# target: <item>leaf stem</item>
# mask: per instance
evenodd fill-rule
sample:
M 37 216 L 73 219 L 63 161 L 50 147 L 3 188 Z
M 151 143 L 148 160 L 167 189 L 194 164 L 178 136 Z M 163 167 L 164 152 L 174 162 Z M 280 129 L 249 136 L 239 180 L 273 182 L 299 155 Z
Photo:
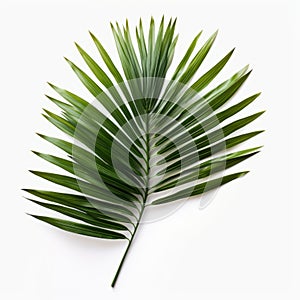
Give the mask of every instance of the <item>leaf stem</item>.
M 116 273 L 113 280 L 111 284 L 111 286 L 113 289 L 115 285 L 121 270 L 126 257 L 131 245 L 135 235 L 139 226 L 140 220 L 142 216 L 145 206 L 143 205 L 140 216 L 132 234 L 131 239 L 130 239 L 127 247 L 120 263 Z
M 149 115 L 147 112 L 146 123 L 146 128 L 145 132 L 146 136 L 146 173 L 145 188 L 143 198 L 143 202 L 141 208 L 139 217 L 135 226 L 133 232 L 121 261 L 118 268 L 110 287 L 114 288 L 125 260 L 130 248 L 135 235 L 139 226 L 146 204 L 149 192 L 149 183 L 150 163 L 150 144 L 149 123 Z

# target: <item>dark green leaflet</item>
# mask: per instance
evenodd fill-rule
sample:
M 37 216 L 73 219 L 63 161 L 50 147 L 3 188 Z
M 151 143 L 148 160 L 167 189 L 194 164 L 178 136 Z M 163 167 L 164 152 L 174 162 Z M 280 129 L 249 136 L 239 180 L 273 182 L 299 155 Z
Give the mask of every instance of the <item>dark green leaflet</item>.
M 92 226 L 87 225 L 64 220 L 56 218 L 47 217 L 34 215 L 30 215 L 33 217 L 40 220 L 50 224 L 54 226 L 69 232 L 75 233 L 92 237 L 108 239 L 125 239 L 127 238 L 123 234 L 107 230 Z

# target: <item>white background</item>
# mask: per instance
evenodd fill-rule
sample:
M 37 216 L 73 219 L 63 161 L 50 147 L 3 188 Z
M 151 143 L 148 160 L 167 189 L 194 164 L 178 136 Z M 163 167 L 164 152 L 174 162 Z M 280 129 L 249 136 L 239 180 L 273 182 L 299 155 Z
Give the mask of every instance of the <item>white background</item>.
M 296 285 L 299 280 L 299 198 L 292 190 L 297 184 L 297 149 L 295 140 L 299 140 L 298 128 L 299 102 L 296 91 L 299 80 L 296 64 L 300 58 L 295 43 L 299 36 L 295 19 L 299 17 L 299 6 L 290 1 L 125 1 L 51 1 L 2 1 L 0 6 L 1 139 L 1 155 L 0 298 L 5 300 L 28 299 L 58 300 L 97 299 L 244 299 L 281 299 L 294 300 L 300 297 L 299 289 Z M 123 22 L 127 16 L 133 26 L 141 16 L 146 22 L 152 14 L 158 20 L 162 15 L 178 17 L 179 42 L 175 61 L 200 29 L 205 29 L 201 42 L 218 28 L 219 34 L 216 44 L 203 66 L 202 72 L 227 53 L 232 47 L 237 47 L 234 56 L 219 80 L 249 63 L 254 71 L 236 100 L 262 90 L 262 96 L 243 114 L 266 109 L 267 113 L 248 128 L 266 129 L 266 133 L 249 142 L 251 146 L 265 144 L 262 153 L 239 166 L 236 170 L 252 170 L 246 177 L 221 188 L 211 205 L 199 211 L 199 201 L 191 201 L 170 217 L 158 222 L 142 226 L 130 251 L 115 289 L 109 287 L 126 245 L 125 242 L 104 241 L 82 237 L 60 231 L 27 216 L 25 212 L 38 213 L 46 211 L 24 201 L 20 188 L 48 188 L 53 186 L 27 172 L 28 169 L 57 170 L 30 153 L 31 149 L 52 153 L 56 150 L 34 134 L 39 132 L 58 136 L 57 132 L 40 115 L 43 107 L 54 108 L 43 95 L 52 92 L 45 83 L 49 81 L 83 95 L 87 95 L 62 58 L 66 56 L 83 66 L 73 44 L 75 40 L 96 57 L 96 52 L 88 34 L 88 29 L 96 33 L 115 59 L 116 52 L 109 26 L 109 21 Z

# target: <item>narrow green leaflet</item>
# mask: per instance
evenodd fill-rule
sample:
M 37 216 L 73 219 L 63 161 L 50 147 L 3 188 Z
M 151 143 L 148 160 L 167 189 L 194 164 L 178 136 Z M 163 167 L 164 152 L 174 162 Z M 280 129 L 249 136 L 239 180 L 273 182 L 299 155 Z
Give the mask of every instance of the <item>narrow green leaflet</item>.
M 190 189 L 187 190 L 183 190 L 170 196 L 164 197 L 154 201 L 150 204 L 154 205 L 163 204 L 174 201 L 179 200 L 186 197 L 187 195 L 187 191 L 192 196 L 200 195 L 222 185 L 223 185 L 233 180 L 241 177 L 247 174 L 249 172 L 238 172 L 240 173 L 236 173 L 225 176 L 224 177 L 205 182 L 195 186 L 192 192 L 193 193 L 190 193 Z
M 125 239 L 127 238 L 123 234 L 103 229 L 96 227 L 65 220 L 54 218 L 42 216 L 32 215 L 32 217 L 45 222 L 66 231 L 92 237 L 108 239 Z

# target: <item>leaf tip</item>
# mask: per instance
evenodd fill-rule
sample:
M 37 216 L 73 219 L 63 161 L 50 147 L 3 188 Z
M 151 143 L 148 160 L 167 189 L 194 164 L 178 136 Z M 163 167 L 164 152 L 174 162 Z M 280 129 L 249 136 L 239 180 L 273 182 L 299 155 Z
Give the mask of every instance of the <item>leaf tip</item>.
M 263 92 L 259 92 L 254 95 L 257 97 L 259 97 L 262 93 Z
M 39 155 L 40 153 L 34 150 L 31 150 L 32 153 L 36 155 Z
M 50 112 L 50 111 L 44 108 L 42 110 L 47 114 L 51 113 Z
M 95 41 L 97 40 L 95 35 L 90 31 L 88 31 L 90 35 L 94 42 Z
M 266 111 L 267 110 L 263 110 L 261 111 L 257 114 L 261 115 L 265 113 Z
M 234 47 L 229 53 L 229 55 L 232 55 L 236 49 L 236 47 Z
M 68 58 L 64 56 L 65 57 L 63 57 L 66 62 L 71 65 L 72 65 L 72 63 Z
M 79 51 L 82 50 L 82 49 L 78 43 L 76 42 L 74 42 L 74 43 L 76 47 Z
M 53 99 L 52 97 L 46 94 L 43 95 L 50 100 Z
M 39 137 L 44 138 L 46 136 L 40 133 L 36 132 L 36 133 Z
M 28 213 L 25 214 L 36 219 L 40 220 L 40 217 L 42 216 L 35 215 Z

